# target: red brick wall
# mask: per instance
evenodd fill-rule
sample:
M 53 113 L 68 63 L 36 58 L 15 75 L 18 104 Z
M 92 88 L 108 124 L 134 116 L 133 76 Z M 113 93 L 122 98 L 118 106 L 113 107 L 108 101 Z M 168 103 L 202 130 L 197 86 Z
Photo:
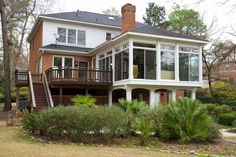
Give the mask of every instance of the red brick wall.
M 29 70 L 33 73 L 37 73 L 37 64 L 39 64 L 39 60 L 40 54 L 39 56 L 38 50 L 41 46 L 42 48 L 42 42 L 43 26 L 43 21 L 35 31 L 35 33 L 31 40 L 29 41 L 30 45 L 30 49 L 29 64 Z
M 236 73 L 235 66 L 236 64 L 232 62 L 228 62 L 230 63 L 225 63 L 220 65 L 219 68 L 219 80 L 224 81 L 230 83 L 232 83 L 230 84 L 236 86 Z M 224 66 L 227 65 L 228 65 L 228 67 L 225 71 Z

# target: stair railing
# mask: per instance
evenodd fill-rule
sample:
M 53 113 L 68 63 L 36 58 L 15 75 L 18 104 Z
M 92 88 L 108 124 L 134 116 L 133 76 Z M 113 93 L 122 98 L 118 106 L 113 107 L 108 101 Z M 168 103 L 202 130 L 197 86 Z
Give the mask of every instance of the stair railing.
M 51 93 L 47 79 L 45 72 L 43 72 L 43 83 L 46 95 L 48 104 L 51 106 L 49 107 L 54 107 L 54 103 L 53 102 Z
M 36 107 L 35 96 L 33 86 L 32 76 L 30 71 L 28 71 L 29 84 L 31 97 L 32 105 L 34 107 Z

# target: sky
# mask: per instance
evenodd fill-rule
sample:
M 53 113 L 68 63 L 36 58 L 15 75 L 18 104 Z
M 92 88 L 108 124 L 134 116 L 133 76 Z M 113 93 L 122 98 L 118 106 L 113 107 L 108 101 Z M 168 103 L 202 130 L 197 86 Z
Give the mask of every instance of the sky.
M 166 7 L 165 8 L 168 15 L 171 12 L 176 3 L 180 5 L 180 6 L 193 9 L 199 12 L 205 24 L 210 27 L 213 22 L 213 30 L 209 33 L 217 35 L 212 35 L 213 38 L 217 39 L 220 37 L 221 40 L 226 40 L 230 39 L 236 42 L 236 37 L 232 36 L 227 32 L 232 32 L 232 27 L 236 32 L 236 4 L 235 0 L 55 0 L 54 5 L 50 11 L 51 13 L 53 12 L 76 11 L 76 10 L 87 11 L 93 12 L 100 13 L 107 8 L 114 7 L 118 10 L 126 3 L 130 3 L 136 6 L 136 21 L 143 22 L 143 15 L 145 14 L 145 10 L 148 5 L 148 2 L 154 2 L 158 5 Z M 223 2 L 227 1 L 227 3 Z

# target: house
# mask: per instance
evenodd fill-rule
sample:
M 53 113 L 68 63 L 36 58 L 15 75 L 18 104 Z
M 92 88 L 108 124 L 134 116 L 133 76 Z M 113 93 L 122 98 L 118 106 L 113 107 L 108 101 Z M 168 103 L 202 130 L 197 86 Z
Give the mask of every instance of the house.
M 223 81 L 230 84 L 231 85 L 235 87 L 236 87 L 236 50 L 233 50 L 231 54 L 217 67 L 219 67 L 218 70 L 218 79 L 219 81 Z
M 118 99 L 123 97 L 128 100 L 137 99 L 141 101 L 145 101 L 152 107 L 160 103 L 165 104 L 169 101 L 173 101 L 179 96 L 189 95 L 194 100 L 196 89 L 202 87 L 202 46 L 208 42 L 178 33 L 157 28 L 144 24 L 135 21 L 135 17 L 136 7 L 131 4 L 127 4 L 122 7 L 122 17 L 113 16 L 82 11 L 48 14 L 40 16 L 34 26 L 28 38 L 30 45 L 29 72 L 25 72 L 17 71 L 17 80 L 16 84 L 18 87 L 28 85 L 30 86 L 31 96 L 31 101 L 34 107 L 42 108 L 47 104 L 54 106 L 61 104 L 70 104 L 70 99 L 77 94 L 89 94 L 96 98 L 98 104 L 111 104 L 118 101 Z

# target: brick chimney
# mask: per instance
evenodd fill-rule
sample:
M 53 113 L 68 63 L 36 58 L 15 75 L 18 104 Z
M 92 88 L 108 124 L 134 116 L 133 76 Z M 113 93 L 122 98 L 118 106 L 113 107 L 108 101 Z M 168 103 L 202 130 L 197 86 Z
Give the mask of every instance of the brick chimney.
M 135 28 L 135 17 L 136 7 L 133 5 L 129 3 L 128 3 L 124 5 L 121 10 L 122 14 L 121 30 L 122 33 Z

